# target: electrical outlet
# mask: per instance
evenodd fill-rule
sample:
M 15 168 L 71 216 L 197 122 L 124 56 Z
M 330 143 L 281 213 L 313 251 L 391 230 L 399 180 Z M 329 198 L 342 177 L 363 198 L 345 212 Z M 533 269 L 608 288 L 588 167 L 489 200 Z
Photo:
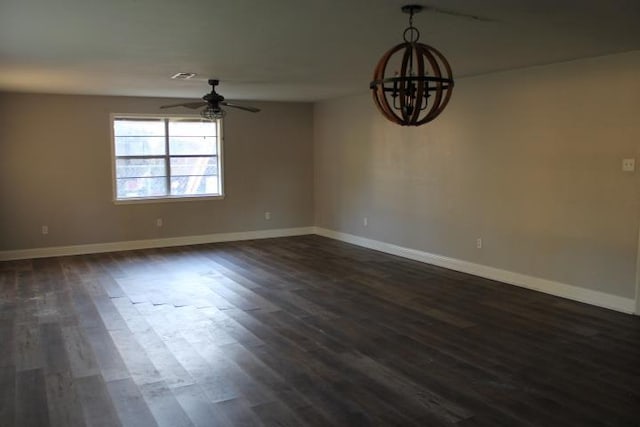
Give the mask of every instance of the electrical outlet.
M 481 249 L 483 244 L 482 239 L 483 238 L 477 238 L 476 241 L 476 245 L 477 249 Z
M 627 172 L 634 172 L 635 170 L 635 158 L 627 158 L 622 160 L 622 171 Z
M 47 235 L 49 232 L 48 227 L 47 225 L 43 225 L 41 229 L 41 231 L 43 235 Z
M 163 219 L 161 218 L 157 218 L 156 221 L 156 226 L 158 227 L 162 227 L 163 225 Z
M 364 217 L 363 220 L 363 226 L 366 227 L 368 226 L 368 217 Z
M 265 210 L 264 215 L 265 220 L 270 220 L 271 218 L 271 212 L 267 211 L 266 212 Z

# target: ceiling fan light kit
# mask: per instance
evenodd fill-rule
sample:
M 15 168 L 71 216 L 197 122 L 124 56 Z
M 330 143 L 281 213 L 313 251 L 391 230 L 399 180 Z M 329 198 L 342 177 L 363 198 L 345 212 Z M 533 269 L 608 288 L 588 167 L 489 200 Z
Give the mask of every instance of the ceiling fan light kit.
M 208 106 L 200 112 L 200 115 L 203 119 L 212 121 L 218 119 L 222 119 L 226 114 L 226 112 L 220 108 L 218 109 L 214 109 Z
M 436 49 L 428 45 L 418 42 L 420 34 L 417 28 L 413 26 L 413 15 L 424 9 L 420 5 L 407 5 L 402 7 L 402 12 L 409 14 L 409 26 L 405 29 L 403 34 L 404 42 L 393 47 L 384 54 L 376 66 L 370 86 L 375 104 L 384 117 L 397 124 L 404 126 L 420 126 L 435 119 L 444 109 L 449 102 L 454 84 L 451 68 L 445 57 Z M 391 76 L 388 70 L 391 68 L 395 70 Z

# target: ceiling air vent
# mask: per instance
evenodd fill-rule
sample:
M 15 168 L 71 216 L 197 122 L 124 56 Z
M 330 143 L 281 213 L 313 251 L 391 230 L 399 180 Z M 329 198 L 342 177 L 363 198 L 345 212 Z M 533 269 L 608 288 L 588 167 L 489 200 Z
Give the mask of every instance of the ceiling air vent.
M 184 80 L 190 79 L 195 76 L 196 76 L 196 73 L 181 72 L 171 76 L 171 79 Z

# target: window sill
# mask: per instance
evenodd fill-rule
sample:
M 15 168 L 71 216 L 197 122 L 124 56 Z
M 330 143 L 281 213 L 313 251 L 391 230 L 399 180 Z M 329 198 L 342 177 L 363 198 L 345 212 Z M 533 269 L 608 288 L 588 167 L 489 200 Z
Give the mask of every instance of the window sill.
M 114 199 L 113 202 L 115 205 L 134 204 L 144 204 L 157 203 L 178 202 L 200 201 L 215 200 L 219 200 L 224 199 L 224 195 L 204 195 L 200 196 L 170 196 L 142 198 L 118 199 Z

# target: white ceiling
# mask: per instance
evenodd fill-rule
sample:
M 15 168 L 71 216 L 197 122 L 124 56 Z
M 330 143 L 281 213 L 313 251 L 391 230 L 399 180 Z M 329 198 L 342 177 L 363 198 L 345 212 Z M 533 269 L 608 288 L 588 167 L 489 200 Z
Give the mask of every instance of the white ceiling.
M 450 60 L 455 77 L 475 75 L 496 71 L 640 49 L 640 0 L 350 0 L 0 0 L 0 90 L 53 93 L 158 96 L 197 98 L 208 90 L 206 78 L 221 78 L 220 92 L 230 99 L 313 101 L 366 91 L 375 65 L 385 51 L 401 41 L 409 16 L 400 12 L 402 4 L 416 3 L 462 14 L 478 15 L 485 21 L 430 11 L 415 15 L 414 22 L 421 32 L 421 41 L 437 48 Z M 195 72 L 199 76 L 187 82 L 168 78 L 178 72 Z

